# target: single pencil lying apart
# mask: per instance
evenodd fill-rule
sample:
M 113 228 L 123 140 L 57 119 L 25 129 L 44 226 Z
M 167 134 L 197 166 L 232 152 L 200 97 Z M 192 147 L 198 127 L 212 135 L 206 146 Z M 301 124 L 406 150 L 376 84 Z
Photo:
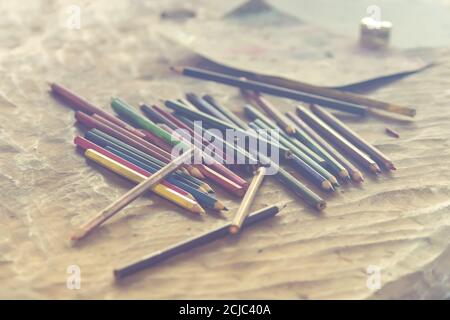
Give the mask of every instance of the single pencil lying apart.
M 249 209 L 263 180 L 265 176 L 266 172 L 266 167 L 259 167 L 252 181 L 251 182 L 249 187 L 240 205 L 238 210 L 234 216 L 230 228 L 230 233 L 234 234 L 238 233 L 243 223 L 249 212 Z
M 318 95 L 299 91 L 251 80 L 236 77 L 203 69 L 188 67 L 171 67 L 172 70 L 180 74 L 200 79 L 212 81 L 228 85 L 237 87 L 241 89 L 251 90 L 276 96 L 282 97 L 307 103 L 315 103 L 320 105 L 338 110 L 360 115 L 365 115 L 367 112 L 367 108 L 363 106 Z
M 229 234 L 229 229 L 232 223 L 227 223 L 227 224 L 181 242 L 163 250 L 151 254 L 142 258 L 135 262 L 123 267 L 115 269 L 113 272 L 116 279 L 118 280 L 142 270 L 152 267 L 172 257 L 185 252 L 196 247 L 206 244 L 223 237 Z M 243 227 L 246 227 L 270 217 L 276 216 L 275 215 L 286 206 L 274 205 L 269 207 L 264 208 L 253 213 L 248 216 L 243 223 Z
M 104 209 L 94 218 L 83 226 L 72 236 L 71 240 L 78 240 L 84 237 L 91 232 L 97 227 L 113 216 L 126 206 L 152 187 L 157 184 L 167 176 L 176 170 L 188 159 L 192 156 L 193 149 L 191 149 L 174 159 L 168 164 L 140 183 Z

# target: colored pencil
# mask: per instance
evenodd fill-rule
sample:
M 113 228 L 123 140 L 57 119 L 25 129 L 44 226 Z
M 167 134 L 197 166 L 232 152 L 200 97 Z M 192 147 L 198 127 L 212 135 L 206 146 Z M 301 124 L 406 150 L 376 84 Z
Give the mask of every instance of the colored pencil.
M 89 115 L 97 114 L 123 128 L 135 133 L 137 130 L 133 127 L 111 114 L 105 111 L 94 105 L 90 102 L 66 88 L 60 85 L 55 83 L 50 84 L 52 94 L 66 102 L 70 104 L 74 109 L 82 112 Z
M 329 181 L 322 175 L 314 169 L 306 162 L 302 158 L 297 156 L 297 150 L 293 150 L 293 155 L 289 162 L 294 168 L 297 171 L 301 174 L 305 176 L 313 182 L 318 187 L 327 191 L 334 191 L 333 184 Z M 254 122 L 250 122 L 249 126 L 257 131 L 261 134 L 264 134 L 264 132 L 258 130 L 264 130 Z
M 313 160 L 322 166 L 326 166 L 326 161 L 320 156 L 315 152 L 308 147 L 296 139 L 288 135 L 282 131 L 279 131 L 279 135 L 280 143 L 287 148 L 294 152 L 295 149 L 299 149 L 303 153 L 307 155 Z M 244 110 L 245 114 L 257 124 L 258 124 L 258 120 L 262 122 L 264 126 L 259 125 L 261 128 L 270 129 L 278 129 L 277 125 L 274 122 L 251 105 L 245 105 Z M 297 156 L 301 157 L 303 156 L 299 156 L 297 153 Z
M 195 166 L 203 176 L 209 179 L 222 187 L 226 190 L 240 197 L 244 195 L 248 185 L 241 185 L 226 177 L 209 167 L 202 164 L 197 164 Z M 160 141 L 160 146 L 164 148 L 164 141 Z M 162 124 L 161 124 L 164 130 L 170 130 Z M 150 136 L 153 134 L 149 131 L 148 134 Z M 170 146 L 166 145 L 165 148 L 170 148 Z M 154 139 L 158 137 L 153 137 Z M 155 139 L 154 141 L 158 143 Z
M 198 68 L 186 67 L 172 67 L 172 70 L 180 74 L 200 79 L 217 82 L 228 85 L 237 87 L 241 89 L 251 90 L 276 96 L 287 98 L 294 100 L 318 104 L 325 107 L 360 115 L 365 115 L 367 112 L 367 108 L 359 105 L 320 96 L 290 89 L 241 78 L 231 76 Z
M 351 143 L 343 137 L 319 118 L 302 106 L 297 106 L 297 113 L 300 117 L 302 119 L 336 146 L 345 151 L 349 155 L 370 171 L 375 174 L 377 174 L 381 171 L 375 161 L 374 161 Z
M 248 127 L 244 121 L 243 121 L 236 115 L 227 108 L 220 104 L 210 95 L 204 95 L 203 98 L 206 101 L 218 111 L 222 113 L 231 123 L 236 125 L 237 126 L 242 129 L 248 129 Z
M 214 108 L 211 104 L 202 98 L 198 96 L 194 93 L 186 93 L 186 99 L 199 110 L 223 121 L 228 121 L 229 119 L 220 112 Z
M 366 97 L 361 95 L 346 91 L 317 86 L 297 81 L 294 82 L 280 78 L 260 75 L 255 75 L 255 80 L 291 89 L 305 92 L 317 95 L 351 103 L 367 107 L 371 109 L 375 109 L 407 116 L 413 117 L 417 114 L 415 109 L 381 101 Z
M 297 196 L 303 200 L 309 205 L 320 211 L 326 208 L 326 202 L 322 198 L 300 182 L 300 181 L 285 170 L 276 163 L 266 156 L 259 153 L 258 156 L 262 159 L 262 163 L 269 165 L 276 170 L 275 177 L 292 192 Z
M 322 211 L 326 206 L 326 202 L 305 186 L 293 176 L 285 170 L 280 167 L 276 164 L 269 158 L 261 154 L 257 153 L 258 156 L 265 159 L 264 162 L 278 168 L 276 175 L 277 179 L 283 184 L 287 185 L 288 188 L 295 194 L 317 209 Z M 326 190 L 333 190 L 333 187 L 330 188 L 330 182 L 328 181 L 314 170 L 314 172 L 310 171 L 312 176 L 314 173 L 314 178 L 318 180 L 322 188 Z M 191 126 L 195 126 L 194 125 L 191 120 L 187 119 L 182 116 L 178 116 L 179 119 L 190 124 Z M 294 166 L 301 164 L 301 160 L 297 161 L 295 160 Z
M 133 162 L 118 155 L 113 152 L 106 147 L 106 149 L 101 147 L 90 141 L 82 137 L 79 136 L 75 137 L 74 142 L 76 145 L 84 150 L 92 149 L 113 160 L 142 175 L 146 177 L 150 176 L 154 172 L 158 170 L 151 171 L 147 170 Z M 167 179 L 163 180 L 161 184 L 167 187 L 184 196 L 194 199 L 193 195 L 188 191 L 183 189 L 178 185 L 175 184 Z
M 124 102 L 116 98 L 112 100 L 111 104 L 114 110 L 118 113 L 129 119 L 142 129 L 147 130 L 172 145 L 177 145 L 182 142 L 186 147 L 187 144 L 175 138 L 171 133 L 150 121 L 150 120 L 138 114 L 129 106 Z M 248 187 L 248 183 L 246 181 L 235 174 L 233 172 L 210 157 L 204 153 L 202 155 L 214 170 L 243 187 L 245 189 Z M 193 167 L 201 172 L 200 170 L 201 165 L 197 165 Z
M 152 144 L 138 136 L 135 135 L 128 131 L 113 124 L 109 125 L 105 124 L 105 120 L 101 121 L 98 120 L 93 117 L 78 111 L 74 113 L 77 120 L 85 125 L 90 128 L 96 128 L 136 148 L 157 158 L 166 163 L 170 162 L 171 157 L 170 153 L 153 144 Z M 189 164 L 185 164 L 184 167 L 193 175 L 198 178 L 204 178 L 202 174 L 195 168 Z
M 111 105 L 115 112 L 132 123 L 141 128 L 146 136 L 147 141 L 150 139 L 147 139 L 149 135 L 146 133 L 150 133 L 155 137 L 151 143 L 154 144 L 156 139 L 159 142 L 163 141 L 165 145 L 175 146 L 181 142 L 175 139 L 167 132 L 159 127 L 154 123 L 148 119 L 134 111 L 131 106 L 130 106 L 123 101 L 117 98 L 112 98 Z M 202 179 L 204 178 L 200 171 L 192 165 L 186 165 L 190 173 L 195 176 Z M 162 154 L 170 155 L 171 149 L 165 148 Z M 158 145 L 159 149 L 163 146 Z M 187 147 L 185 144 L 183 147 Z
M 178 102 L 184 105 L 190 109 L 192 110 L 196 110 L 196 107 L 191 104 L 190 102 L 183 98 L 179 98 L 178 100 L 177 98 L 177 102 Z
M 208 164 L 209 167 L 221 175 L 227 178 L 245 189 L 249 186 L 248 182 L 220 163 L 210 156 L 208 156 L 204 155 Z M 173 134 L 174 131 L 172 129 L 168 127 L 164 127 L 164 123 L 160 126 L 165 130 Z
M 360 170 L 337 150 L 330 144 L 324 139 L 305 122 L 301 119 L 293 112 L 288 112 L 287 115 L 296 125 L 304 131 L 326 150 L 346 168 L 351 177 L 353 181 L 359 183 L 364 181 L 364 177 Z
M 326 207 L 326 202 L 319 196 L 304 185 L 297 179 L 284 169 L 279 166 L 276 178 L 292 192 L 304 200 L 308 204 L 316 209 L 320 211 L 324 210 Z
M 265 164 L 273 166 L 277 168 L 276 178 L 283 184 L 287 186 L 293 193 L 299 197 L 304 200 L 310 205 L 319 210 L 323 210 L 326 206 L 326 202 L 319 196 L 305 186 L 293 176 L 285 170 L 280 167 L 269 158 L 266 156 L 256 152 L 257 156 L 263 159 Z M 178 118 L 192 127 L 194 126 L 192 120 L 187 119 L 181 115 L 177 115 Z
M 162 168 L 166 163 L 159 160 L 133 147 L 126 144 L 121 141 L 102 132 L 96 129 L 93 129 L 85 133 L 85 138 L 90 141 L 102 147 L 102 148 L 113 147 L 118 150 L 128 155 L 132 156 L 142 162 L 157 169 Z M 205 183 L 202 181 L 185 173 L 184 171 L 178 170 L 174 174 L 182 181 L 200 190 L 209 192 L 210 187 L 205 189 Z
M 335 176 L 326 169 L 316 162 L 310 157 L 301 150 L 294 148 L 289 144 L 286 145 L 292 147 L 291 152 L 296 156 L 302 160 L 314 171 L 315 171 L 322 176 L 328 180 L 333 186 L 338 187 L 340 186 Z M 271 129 L 262 122 L 258 118 L 253 123 L 261 129 L 269 130 L 267 129 Z M 262 130 L 258 132 L 264 137 L 265 131 Z M 305 173 L 311 171 L 306 169 Z M 297 166 L 299 163 L 297 160 L 296 162 Z M 283 141 L 287 144 L 287 141 L 281 140 Z
M 71 238 L 72 241 L 83 238 L 106 221 L 116 214 L 122 209 L 141 195 L 150 189 L 154 190 L 158 183 L 164 179 L 168 175 L 175 171 L 185 161 L 191 158 L 194 150 L 190 149 L 178 157 L 174 159 L 167 165 L 150 176 L 144 178 L 144 180 L 120 197 L 115 201 L 97 214 L 96 216 L 81 227 L 79 229 Z M 99 153 L 89 148 L 86 152 L 86 156 L 94 160 L 96 156 L 104 159 L 108 159 Z M 121 165 L 117 162 L 115 163 L 125 169 L 126 167 Z
M 258 163 L 257 159 L 245 149 L 240 147 L 235 144 L 229 142 L 216 135 L 211 132 L 207 133 L 213 137 L 214 137 L 215 141 L 224 145 L 226 149 L 225 156 L 226 163 L 233 164 L 237 163 L 239 161 L 235 161 L 235 156 L 243 159 L 238 164 L 244 163 L 251 166 Z M 177 118 L 190 128 L 192 129 L 195 128 L 203 134 L 207 130 L 203 128 L 198 126 L 191 120 L 181 115 L 177 115 Z M 233 156 L 230 155 L 232 152 Z
M 206 147 L 211 143 L 202 137 L 203 136 L 194 131 L 181 121 L 171 114 L 155 106 L 151 108 L 144 104 L 143 103 L 140 107 L 143 112 L 150 120 L 154 121 L 158 120 L 166 125 L 170 128 L 169 132 L 173 135 L 175 129 L 185 140 L 191 142 L 189 143 L 200 145 Z M 224 151 L 216 148 L 214 151 L 214 158 L 220 163 L 226 164 L 223 152 Z
M 300 182 L 293 176 L 285 170 L 280 167 L 272 161 L 267 157 L 263 155 L 257 154 L 264 159 L 265 163 L 278 167 L 276 175 L 277 179 L 283 184 L 287 185 L 288 188 L 298 196 L 303 199 L 306 199 L 306 202 L 314 207 L 319 210 L 323 210 L 326 206 L 326 202 L 305 186 Z M 311 174 L 312 178 L 317 180 L 320 187 L 326 190 L 334 190 L 334 189 L 330 182 L 314 170 L 311 170 L 309 173 Z M 302 160 L 297 157 L 293 157 L 293 163 L 294 167 L 302 165 Z M 181 116 L 178 116 L 180 120 L 190 123 L 191 127 L 193 125 L 192 121 Z M 250 127 L 246 124 L 242 128 L 248 128 Z M 232 123 L 231 119 L 228 123 Z
M 224 163 L 225 161 L 223 157 L 223 151 L 219 149 L 215 149 L 216 157 L 212 157 L 205 154 L 204 155 L 209 166 L 214 170 L 220 174 L 226 177 L 237 184 L 245 188 L 249 187 L 248 186 L 248 182 L 240 177 L 222 164 L 220 162 Z M 146 115 L 155 118 L 161 119 L 164 125 L 160 125 L 161 128 L 173 135 L 176 129 L 178 129 L 178 124 L 182 121 L 172 119 L 168 114 L 160 112 L 160 109 L 152 108 L 145 105 L 141 105 L 141 108 Z M 189 137 L 185 137 L 181 140 L 190 139 L 186 142 L 189 143 L 198 142 L 198 144 L 203 145 L 203 139 L 194 134 Z M 184 123 L 181 129 L 185 128 Z M 194 139 L 194 141 L 189 141 L 189 140 Z
M 197 141 L 203 140 L 203 139 L 202 135 L 197 134 L 194 130 L 185 123 L 173 115 L 174 114 L 169 113 L 155 105 L 152 109 L 154 112 L 158 113 L 159 117 L 164 118 L 166 124 L 169 125 L 169 122 L 173 128 L 180 128 L 189 132 L 191 138 L 195 139 Z M 150 109 L 149 107 L 145 105 L 141 105 L 145 113 L 145 110 Z M 224 155 L 222 153 L 222 159 L 224 159 Z M 205 143 L 207 143 L 206 140 Z M 188 138 L 190 137 L 185 137 Z
M 172 176 L 167 176 L 165 179 L 172 184 L 180 188 L 191 195 L 197 200 L 202 207 L 204 207 L 216 210 L 228 210 L 220 201 L 212 197 L 208 194 L 197 189 L 179 180 Z M 152 174 L 159 170 L 147 165 L 133 157 L 121 152 L 113 147 L 107 147 L 107 150 L 121 158 L 130 162 Z
M 166 100 L 165 105 L 169 108 L 186 116 L 195 120 L 200 120 L 204 123 L 208 123 L 213 127 L 221 130 L 225 130 L 229 129 L 233 130 L 238 133 L 242 134 L 246 136 L 252 136 L 251 131 L 247 131 L 229 123 L 218 119 L 200 111 L 196 110 L 191 110 L 180 104 L 176 102 L 170 100 Z M 270 145 L 275 149 L 279 149 L 280 154 L 287 159 L 291 156 L 291 152 L 288 149 L 269 141 L 264 142 Z M 253 136 L 254 138 L 258 138 L 257 136 Z
M 396 168 L 390 159 L 378 149 L 369 143 L 341 121 L 333 115 L 327 111 L 314 105 L 311 105 L 311 111 L 317 116 L 348 140 L 370 156 L 373 159 L 384 167 L 389 170 L 396 170 Z
M 324 159 L 325 159 L 326 167 L 334 175 L 346 181 L 350 179 L 349 174 L 346 168 L 338 161 L 325 149 L 319 144 L 306 132 L 300 128 L 296 127 L 296 131 L 294 132 L 294 136 L 301 142 L 308 147 L 314 152 Z
M 230 233 L 234 234 L 238 233 L 244 221 L 248 215 L 250 207 L 253 201 L 260 186 L 261 185 L 266 174 L 266 167 L 259 167 L 256 172 L 255 176 L 254 176 L 246 193 L 239 207 L 232 220 L 230 228 Z
M 289 162 L 296 171 L 310 179 L 315 185 L 322 189 L 326 191 L 331 191 L 331 192 L 336 190 L 331 182 L 319 173 L 313 169 L 304 161 L 300 158 L 295 155 L 294 154 L 292 160 Z
M 157 251 L 149 255 L 145 256 L 130 264 L 116 269 L 113 271 L 115 278 L 119 280 L 135 273 L 154 266 L 170 258 L 195 248 L 212 242 L 229 234 L 229 228 L 231 224 L 230 222 L 222 226 L 213 229 L 178 243 L 163 250 Z M 272 206 L 261 209 L 249 215 L 243 224 L 243 227 L 247 227 L 266 219 L 275 216 L 283 207 L 277 205 Z
M 281 112 L 273 105 L 266 99 L 259 94 L 253 91 L 241 90 L 241 92 L 246 99 L 251 103 L 258 106 L 265 111 L 268 115 L 272 117 L 275 122 L 289 135 L 293 135 L 295 132 L 295 128 L 291 121 Z
M 345 167 L 340 164 L 337 160 L 318 144 L 304 131 L 300 128 L 296 127 L 294 123 L 292 121 L 290 125 L 297 128 L 293 133 L 293 137 L 289 136 L 283 132 L 280 132 L 280 142 L 294 153 L 295 147 L 299 149 L 313 160 L 329 171 L 334 175 L 346 180 L 349 179 L 349 174 Z M 246 105 L 244 108 L 246 113 L 255 120 L 256 125 L 260 121 L 265 126 L 260 128 L 273 129 L 277 128 L 276 124 L 252 106 Z M 303 159 L 302 155 L 297 154 L 297 156 L 307 162 L 307 160 Z M 330 181 L 335 181 L 332 177 Z

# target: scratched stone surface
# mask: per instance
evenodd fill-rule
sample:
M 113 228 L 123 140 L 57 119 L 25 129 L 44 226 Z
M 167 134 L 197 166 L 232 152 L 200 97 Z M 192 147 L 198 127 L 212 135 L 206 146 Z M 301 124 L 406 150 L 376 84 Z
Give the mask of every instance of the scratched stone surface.
M 276 217 L 248 229 L 237 237 L 223 239 L 186 253 L 119 283 L 113 281 L 112 270 L 116 267 L 222 224 L 230 218 L 239 201 L 218 188 L 218 195 L 232 211 L 221 215 L 211 213 L 197 220 L 162 199 L 148 195 L 137 200 L 78 247 L 69 247 L 67 239 L 73 229 L 129 189 L 132 184 L 87 161 L 75 149 L 72 140 L 84 130 L 75 124 L 72 110 L 49 96 L 47 81 L 56 81 L 79 93 L 106 110 L 111 96 L 119 96 L 133 105 L 139 102 L 158 103 L 159 99 L 179 97 L 186 91 L 211 94 L 240 115 L 243 102 L 235 89 L 178 76 L 168 72 L 168 66 L 175 62 L 192 62 L 196 58 L 164 41 L 151 26 L 158 23 L 161 10 L 174 7 L 176 2 L 155 2 L 81 1 L 81 29 L 67 29 L 68 7 L 72 1 L 45 1 L 3 2 L 0 6 L 2 17 L 0 24 L 0 215 L 0 297 L 36 299 L 193 298 L 282 298 L 297 299 L 448 298 L 450 290 L 450 170 L 448 164 L 450 160 L 450 60 L 448 50 L 440 51 L 438 64 L 417 74 L 407 77 L 371 92 L 370 96 L 418 108 L 415 121 L 407 123 L 373 117 L 360 121 L 344 118 L 349 125 L 391 157 L 399 170 L 395 173 L 374 178 L 369 176 L 362 186 L 344 186 L 334 196 L 325 196 L 329 207 L 320 215 L 308 208 L 271 177 L 266 179 L 252 208 L 257 209 L 279 202 L 287 202 L 288 206 Z M 197 1 L 187 8 L 197 9 L 197 19 L 216 19 L 235 5 Z M 81 289 L 67 289 L 68 268 L 75 265 L 81 269 Z M 373 280 L 367 272 L 375 269 L 381 270 L 381 288 L 375 291 L 367 286 Z M 386 125 L 398 131 L 401 139 L 392 138 L 383 133 Z M 273 99 L 284 110 L 292 108 L 287 101 Z

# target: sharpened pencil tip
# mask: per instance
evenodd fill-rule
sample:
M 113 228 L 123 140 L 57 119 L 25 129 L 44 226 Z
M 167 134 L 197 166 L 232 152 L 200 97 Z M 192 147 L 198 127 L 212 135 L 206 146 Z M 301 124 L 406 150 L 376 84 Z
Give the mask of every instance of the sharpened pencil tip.
M 353 181 L 358 182 L 356 183 L 360 183 L 364 182 L 364 177 L 360 171 L 356 171 L 352 172 L 352 177 Z
M 333 186 L 330 181 L 326 180 L 322 182 L 322 188 L 328 191 L 334 191 L 334 190 Z
M 191 168 L 190 173 L 193 176 L 199 179 L 203 179 L 205 178 L 203 174 L 201 173 L 199 169 L 195 168 Z
M 228 208 L 219 201 L 217 199 L 214 205 L 214 209 L 216 210 L 223 211 L 221 210 L 228 211 Z
M 381 173 L 381 170 L 377 164 L 372 164 L 370 167 L 370 168 L 372 172 L 372 173 L 377 174 Z
M 287 126 L 285 129 L 286 132 L 290 135 L 291 135 L 295 134 L 296 130 L 295 128 L 291 126 Z
M 206 214 L 206 211 L 199 205 L 195 205 L 194 208 L 194 212 L 199 214 L 202 215 Z
M 340 178 L 345 179 L 346 179 L 350 176 L 349 175 L 347 170 L 343 170 L 339 172 L 339 174 Z
M 183 67 L 179 66 L 170 66 L 170 70 L 175 72 L 179 74 L 182 74 L 184 69 Z
M 86 234 L 87 233 L 83 232 L 81 231 L 82 230 L 78 231 L 71 235 L 70 239 L 69 240 L 72 244 L 83 238 Z
M 231 225 L 229 229 L 229 230 L 231 234 L 236 234 L 238 233 L 240 228 L 239 227 L 235 225 Z

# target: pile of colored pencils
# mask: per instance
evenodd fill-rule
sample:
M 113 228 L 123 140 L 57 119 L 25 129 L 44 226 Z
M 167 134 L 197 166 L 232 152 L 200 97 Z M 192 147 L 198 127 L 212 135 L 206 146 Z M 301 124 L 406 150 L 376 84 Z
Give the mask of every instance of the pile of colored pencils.
M 342 183 L 355 182 L 361 184 L 364 180 L 363 169 L 373 174 L 378 174 L 383 170 L 396 170 L 390 159 L 329 112 L 313 103 L 308 107 L 298 105 L 296 111 L 284 114 L 261 95 L 260 91 L 322 105 L 363 115 L 366 109 L 356 104 L 315 95 L 282 90 L 270 85 L 263 86 L 259 84 L 226 76 L 183 69 L 184 74 L 238 86 L 247 102 L 244 108 L 249 122 L 243 120 L 209 95 L 199 96 L 194 93 L 187 93 L 185 99 L 165 100 L 166 109 L 153 105 L 140 104 L 140 112 L 119 98 L 111 98 L 111 106 L 117 116 L 103 110 L 58 84 L 51 84 L 51 91 L 54 96 L 74 108 L 76 120 L 88 129 L 83 136 L 76 136 L 74 142 L 83 152 L 86 158 L 135 183 L 145 184 L 153 174 L 157 175 L 172 165 L 172 153 L 174 148 L 183 147 L 195 151 L 193 155 L 200 154 L 200 160 L 179 165 L 147 187 L 159 196 L 194 214 L 203 214 L 207 210 L 228 210 L 216 196 L 211 183 L 219 186 L 233 195 L 243 199 L 231 222 L 222 227 L 156 254 L 145 257 L 128 266 L 115 270 L 116 277 L 121 278 L 189 248 L 228 233 L 235 234 L 244 226 L 276 214 L 281 207 L 275 205 L 249 215 L 251 204 L 270 167 L 275 170 L 274 176 L 294 194 L 316 210 L 322 210 L 327 206 L 323 196 L 336 191 Z M 256 137 L 270 146 L 279 154 L 280 163 L 248 142 L 226 140 L 209 129 L 219 130 L 223 133 L 230 129 L 250 137 Z M 77 233 L 73 235 L 72 240 L 78 240 L 118 211 L 114 209 L 100 214 Z M 243 168 L 247 172 L 254 172 L 254 177 L 250 184 L 237 173 Z M 214 149 L 214 156 L 209 151 L 211 140 L 221 142 L 223 147 Z M 294 175 L 285 169 L 286 164 L 298 173 Z M 277 133 L 278 141 L 272 139 L 272 131 Z M 235 161 L 237 157 L 245 160 L 243 164 Z M 301 179 L 307 179 L 311 187 L 305 185 Z M 123 206 L 114 204 L 110 207 L 118 208 Z M 132 199 L 126 194 L 123 199 Z M 203 122 L 200 128 L 197 121 Z

